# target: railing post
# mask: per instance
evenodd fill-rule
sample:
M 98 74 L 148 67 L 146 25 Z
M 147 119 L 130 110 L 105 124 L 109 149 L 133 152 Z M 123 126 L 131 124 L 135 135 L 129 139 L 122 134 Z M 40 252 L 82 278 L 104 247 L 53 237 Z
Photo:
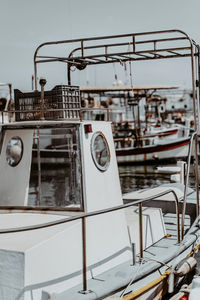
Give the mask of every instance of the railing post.
M 86 253 L 86 228 L 85 219 L 83 216 L 82 221 L 82 243 L 83 259 L 83 266 L 82 264 L 83 270 L 83 292 L 87 291 L 87 270 Z
M 138 204 L 139 208 L 139 235 L 140 251 L 140 262 L 143 258 L 143 231 L 142 216 L 142 203 L 140 203 Z
M 194 132 L 191 137 L 190 140 L 188 152 L 187 165 L 186 175 L 185 182 L 184 192 L 183 201 L 182 213 L 181 222 L 181 238 L 183 241 L 184 235 L 184 222 L 186 210 L 187 194 L 189 178 L 190 164 L 192 148 L 192 145 L 194 138 L 197 134 L 197 132 Z M 195 154 L 195 159 L 197 159 L 196 156 Z M 198 163 L 198 161 L 195 162 Z M 198 197 L 197 197 L 198 199 L 200 198 Z
M 37 196 L 36 205 L 39 206 L 41 202 L 41 167 L 40 150 L 40 132 L 38 127 L 37 129 L 37 159 L 38 175 L 38 181 Z
M 82 262 L 83 278 L 83 290 L 79 293 L 86 294 L 88 293 L 87 286 L 87 265 L 86 248 L 86 222 L 85 217 L 82 217 L 82 258 L 83 256 Z

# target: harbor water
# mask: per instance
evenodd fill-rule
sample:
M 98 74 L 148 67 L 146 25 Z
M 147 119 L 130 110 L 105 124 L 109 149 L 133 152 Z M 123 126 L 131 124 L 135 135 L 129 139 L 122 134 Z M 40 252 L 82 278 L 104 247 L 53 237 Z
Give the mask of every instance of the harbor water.
M 62 206 L 75 204 L 75 192 L 73 197 L 69 198 L 69 194 L 73 194 L 73 190 L 77 187 L 69 187 L 69 179 L 71 175 L 70 169 L 66 166 L 64 167 L 60 165 L 50 169 L 45 167 L 42 171 L 41 175 L 42 179 L 41 190 L 41 196 L 40 205 L 45 206 Z M 142 165 L 138 166 L 132 165 L 126 165 L 124 166 L 119 166 L 119 173 L 122 192 L 124 194 L 133 191 L 141 189 L 152 188 L 164 184 L 172 182 L 171 178 L 172 172 L 166 172 L 159 171 L 159 166 L 155 165 Z M 29 194 L 29 205 L 37 205 L 38 197 L 38 174 L 36 169 L 32 173 L 30 181 Z M 194 187 L 194 173 L 191 167 L 189 182 L 190 187 Z M 170 171 L 174 165 L 166 165 L 163 167 L 168 167 Z M 69 200 L 66 203 L 66 198 L 71 199 L 71 203 Z

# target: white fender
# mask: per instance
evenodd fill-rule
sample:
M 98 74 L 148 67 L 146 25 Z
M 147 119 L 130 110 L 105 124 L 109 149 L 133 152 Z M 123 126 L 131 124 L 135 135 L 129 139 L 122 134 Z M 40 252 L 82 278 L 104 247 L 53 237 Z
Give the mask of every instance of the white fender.
M 181 277 L 182 276 L 186 275 L 188 273 L 192 270 L 193 270 L 197 263 L 196 259 L 192 257 L 189 257 L 180 267 L 176 272 L 175 270 L 175 274 Z

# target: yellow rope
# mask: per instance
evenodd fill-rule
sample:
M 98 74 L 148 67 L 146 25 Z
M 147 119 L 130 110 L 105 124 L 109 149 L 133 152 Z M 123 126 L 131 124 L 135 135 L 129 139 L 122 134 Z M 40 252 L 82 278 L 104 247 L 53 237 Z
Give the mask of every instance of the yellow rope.
M 128 295 L 123 297 L 123 300 L 132 300 L 141 295 L 152 288 L 158 284 L 166 278 L 168 277 L 171 271 L 171 269 L 168 269 L 165 273 L 152 281 L 143 287 L 140 288 L 136 291 Z M 200 250 L 200 244 L 199 242 L 187 256 L 188 257 L 192 256 L 197 250 Z
M 171 271 L 171 269 L 168 270 L 162 275 L 152 281 L 143 287 L 142 287 L 136 291 L 124 297 L 123 296 L 123 300 L 130 300 L 134 299 L 139 296 L 141 295 L 152 288 L 159 283 L 169 276 L 169 275 Z

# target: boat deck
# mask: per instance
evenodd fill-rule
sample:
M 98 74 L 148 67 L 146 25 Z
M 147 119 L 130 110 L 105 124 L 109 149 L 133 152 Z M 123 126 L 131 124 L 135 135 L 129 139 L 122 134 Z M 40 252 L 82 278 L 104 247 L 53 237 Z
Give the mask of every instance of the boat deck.
M 192 249 L 193 244 L 196 240 L 196 236 L 197 228 L 193 228 L 187 235 L 187 240 L 182 245 L 181 249 L 178 249 L 177 245 L 176 226 L 175 216 L 172 214 L 166 214 L 164 218 L 168 234 L 171 235 L 162 239 L 151 246 L 144 251 L 144 258 L 142 262 L 140 262 L 138 256 L 135 265 L 132 265 L 132 261 L 126 262 L 98 276 L 87 281 L 89 294 L 83 294 L 80 292 L 82 289 L 82 285 L 77 286 L 66 292 L 56 295 L 56 300 L 72 299 L 76 300 L 87 299 L 85 300 L 94 299 L 102 299 L 109 296 L 112 291 L 116 289 L 116 295 L 121 296 L 124 290 L 124 296 L 136 290 L 141 287 L 141 282 L 136 282 L 145 276 L 143 280 L 143 285 L 144 285 L 158 277 L 168 269 L 168 263 L 182 252 L 183 258 L 187 255 L 183 252 L 190 247 Z M 187 216 L 186 220 L 185 229 L 188 228 L 189 219 Z M 126 288 L 131 281 L 132 283 L 126 290 Z M 157 255 L 159 252 L 159 262 L 157 259 Z M 163 255 L 160 255 L 161 251 Z
M 119 297 L 127 295 L 133 292 L 157 278 L 162 274 L 171 266 L 173 261 L 175 261 L 177 256 L 181 254 L 182 260 L 191 251 L 195 244 L 199 235 L 199 227 L 194 224 L 190 229 L 190 216 L 186 214 L 185 218 L 184 231 L 187 232 L 183 241 L 177 246 L 177 223 L 176 214 L 172 213 L 164 213 L 163 216 L 167 235 L 143 251 L 143 258 L 141 261 L 137 255 L 135 264 L 133 265 L 132 261 L 128 261 L 101 274 L 96 277 L 93 277 L 87 281 L 88 293 L 82 293 L 83 286 L 81 285 L 76 286 L 68 291 L 57 294 L 55 300 L 76 299 L 76 300 L 87 299 L 85 300 L 94 299 L 104 299 L 112 294 L 112 290 L 116 291 L 115 295 Z M 195 194 L 190 188 L 188 194 L 188 203 L 195 204 L 196 199 Z M 92 267 L 88 267 L 88 271 L 92 274 Z M 181 222 L 181 214 L 179 217 Z M 129 251 L 131 251 L 130 247 Z

